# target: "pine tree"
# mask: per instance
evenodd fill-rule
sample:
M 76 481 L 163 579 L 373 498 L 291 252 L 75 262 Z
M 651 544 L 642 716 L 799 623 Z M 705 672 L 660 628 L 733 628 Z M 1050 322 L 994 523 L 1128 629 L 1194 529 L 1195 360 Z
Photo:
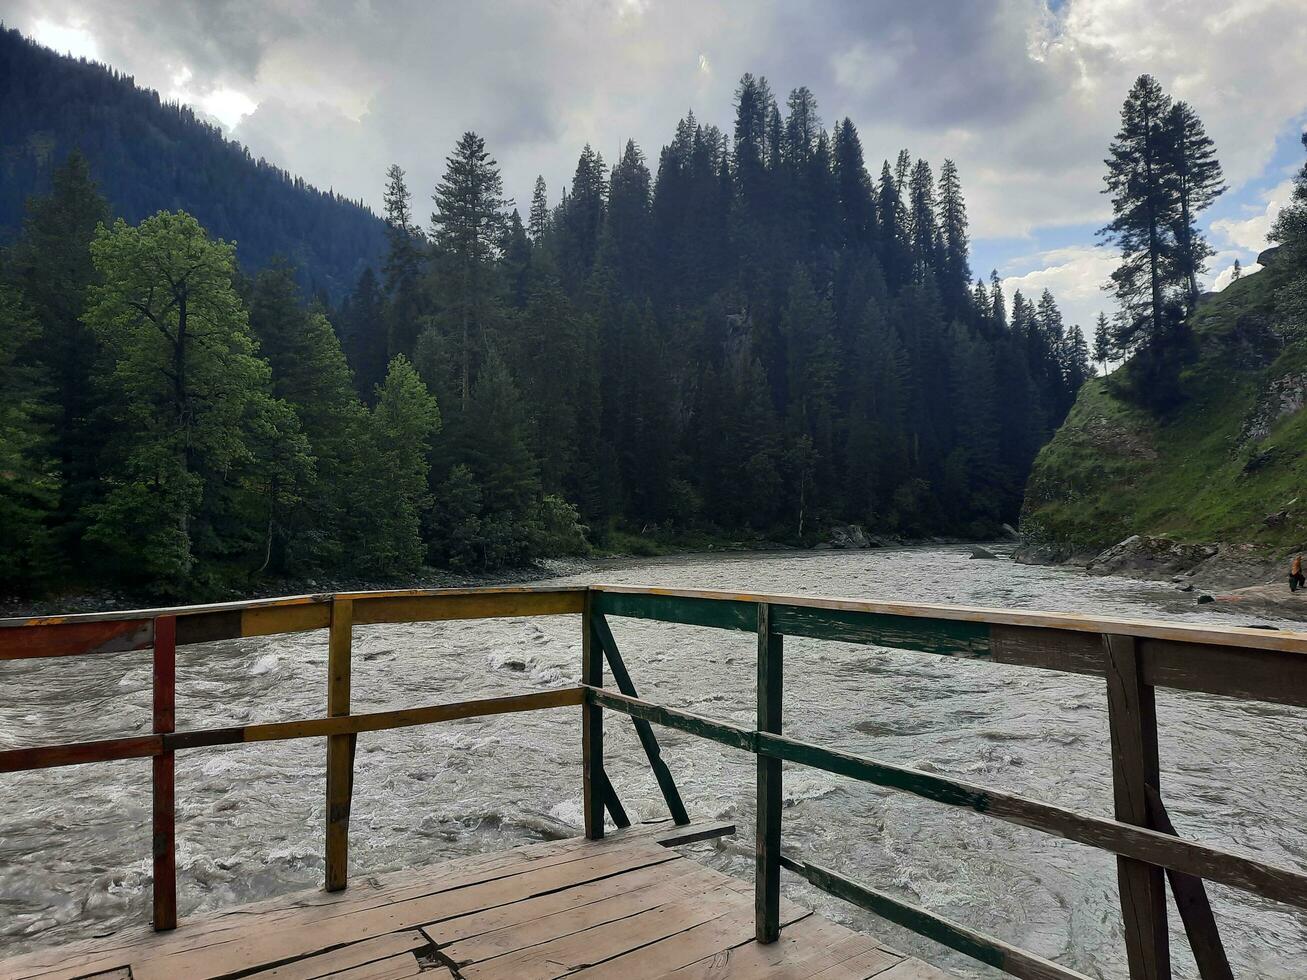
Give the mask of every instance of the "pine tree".
M 386 356 L 379 365 L 369 363 L 369 374 L 379 381 L 386 359 L 400 353 L 411 356 L 418 336 L 422 308 L 419 282 L 422 270 L 424 241 L 420 229 L 415 225 L 411 207 L 411 194 L 406 184 L 405 173 L 397 164 L 387 170 L 387 184 L 384 195 L 387 238 L 389 248 L 384 268 L 384 285 L 388 303 Z M 371 393 L 372 384 L 363 389 Z
M 1094 374 L 1090 359 L 1090 351 L 1082 329 L 1079 325 L 1074 325 L 1068 335 L 1065 347 L 1063 371 L 1070 397 L 1069 401 L 1074 401 L 1074 397 L 1084 382 Z
M 1106 376 L 1107 370 L 1107 363 L 1112 357 L 1112 348 L 1111 335 L 1106 315 L 1100 312 L 1096 323 L 1092 356 L 1094 361 L 1098 363 L 1101 372 Z
M 1168 321 L 1165 309 L 1175 262 L 1175 244 L 1171 233 L 1181 216 L 1171 148 L 1170 101 L 1152 75 L 1141 75 L 1132 88 L 1121 111 L 1121 125 L 1107 158 L 1106 193 L 1111 194 L 1114 219 L 1099 233 L 1122 251 L 1122 264 L 1111 274 L 1112 287 L 1124 311 L 1114 343 L 1122 350 L 1130 350 L 1142 343 L 1153 345 L 1162 344 Z
M 967 310 L 968 285 L 970 281 L 968 223 L 957 167 L 952 160 L 946 159 L 941 169 L 938 183 L 939 283 L 947 313 L 954 318 L 962 318 Z
M 1176 274 L 1186 280 L 1188 304 L 1192 310 L 1199 297 L 1198 276 L 1204 269 L 1206 260 L 1213 254 L 1211 248 L 1197 228 L 1197 216 L 1214 202 L 1226 189 L 1220 164 L 1215 155 L 1215 143 L 1207 136 L 1201 121 L 1191 106 L 1183 101 L 1172 105 L 1166 122 L 1170 156 L 1169 165 L 1174 174 L 1178 206 L 1173 232 L 1176 244 Z
M 353 374 L 356 390 L 360 397 L 370 402 L 387 369 L 389 342 L 387 328 L 388 312 L 384 294 L 371 267 L 363 270 L 355 287 L 343 304 L 336 318 L 341 345 Z
M 491 288 L 489 264 L 497 256 L 506 221 L 507 202 L 503 197 L 502 182 L 497 163 L 486 150 L 484 140 L 473 131 L 465 132 L 447 161 L 446 170 L 433 196 L 437 208 L 432 216 L 433 238 L 450 264 L 449 297 L 457 326 L 457 357 L 460 403 L 465 409 L 472 389 L 473 349 L 486 325 Z
M 1007 315 L 1001 283 L 997 270 L 991 270 L 989 294 L 990 298 L 991 320 L 995 336 L 1002 336 L 1007 330 L 1008 326 Z
M 769 155 L 768 120 L 775 103 L 766 78 L 746 73 L 742 77 L 735 94 L 734 156 L 735 174 L 741 198 L 747 208 L 755 209 L 765 206 L 767 191 L 767 168 Z
M 39 339 L 33 349 L 53 400 L 54 414 L 50 419 L 51 449 L 59 464 L 57 511 L 53 518 L 59 549 L 75 563 L 79 558 L 79 542 L 85 526 L 83 511 L 96 494 L 100 479 L 95 454 L 106 433 L 96 420 L 99 401 L 93 380 L 97 370 L 97 343 L 81 319 L 95 275 L 90 248 L 97 226 L 109 219 L 108 207 L 91 177 L 87 158 L 74 151 L 53 175 L 50 195 L 29 200 L 22 233 L 12 251 L 9 276 L 21 293 L 21 302 L 34 318 Z
M 58 563 L 59 552 L 50 524 L 59 500 L 60 471 L 53 447 L 51 420 L 55 409 L 37 350 L 40 331 L 37 319 L 16 289 L 0 283 L 0 588 L 28 588 L 48 582 Z
M 1240 261 L 1237 257 L 1234 261 L 1231 272 L 1231 282 L 1238 281 L 1242 275 L 1242 269 Z
M 324 313 L 304 307 L 291 267 L 277 263 L 257 275 L 248 302 L 250 326 L 271 369 L 273 395 L 292 407 L 315 460 L 315 470 L 290 509 L 270 515 L 269 566 L 278 571 L 302 570 L 306 567 L 339 567 L 349 564 L 365 545 L 366 528 L 359 526 L 358 514 L 370 504 L 364 498 L 369 456 L 367 413 L 358 398 L 344 354 Z
M 428 455 L 432 438 L 442 425 L 436 400 L 431 396 L 409 360 L 397 354 L 377 392 L 371 419 L 374 455 L 369 468 L 373 490 L 368 518 L 369 532 L 365 540 L 366 549 L 358 558 L 360 569 L 368 574 L 390 575 L 412 573 L 421 565 L 424 549 L 420 531 L 422 519 L 431 504 Z
M 607 182 L 603 157 L 586 144 L 578 161 L 566 207 L 563 212 L 562 237 L 560 244 L 560 266 L 565 286 L 574 294 L 588 278 L 598 255 L 600 234 L 604 219 L 607 195 Z
M 628 301 L 641 302 L 652 289 L 653 259 L 653 232 L 651 208 L 651 175 L 640 150 L 633 141 L 628 141 L 620 161 L 612 170 L 607 210 L 600 242 L 600 263 L 611 278 L 611 285 L 617 295 Z
M 538 246 L 543 242 L 548 230 L 550 215 L 547 199 L 547 187 L 543 176 L 537 176 L 534 187 L 528 222 L 528 233 L 532 243 Z
M 937 208 L 932 171 L 926 160 L 918 160 L 913 168 L 909 188 L 908 221 L 908 235 L 914 281 L 924 282 L 928 274 L 938 270 L 940 237 L 939 229 L 936 219 Z
M 877 222 L 875 194 L 864 161 L 863 150 L 857 130 L 851 120 L 846 117 L 836 128 L 832 154 L 832 165 L 837 201 L 840 244 L 846 249 L 870 248 L 876 239 Z

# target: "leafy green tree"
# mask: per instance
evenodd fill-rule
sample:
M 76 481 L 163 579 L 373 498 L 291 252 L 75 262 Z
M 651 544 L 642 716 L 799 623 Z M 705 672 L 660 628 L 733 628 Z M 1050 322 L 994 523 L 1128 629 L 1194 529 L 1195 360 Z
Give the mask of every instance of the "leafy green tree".
M 259 356 L 234 284 L 234 245 L 210 239 L 193 216 L 162 212 L 132 228 L 121 220 L 99 231 L 90 249 L 100 283 L 93 287 L 85 319 L 113 361 L 109 384 L 119 425 L 100 462 L 106 494 L 88 509 L 91 523 L 87 535 L 101 548 L 120 575 L 151 580 L 161 591 L 178 593 L 195 584 L 202 560 L 248 562 L 247 514 L 236 514 L 244 496 L 235 490 L 253 483 L 270 486 L 260 474 L 253 446 L 256 440 L 295 448 L 284 460 L 275 493 L 302 478 L 310 465 L 307 446 L 288 407 L 270 396 L 270 368 Z

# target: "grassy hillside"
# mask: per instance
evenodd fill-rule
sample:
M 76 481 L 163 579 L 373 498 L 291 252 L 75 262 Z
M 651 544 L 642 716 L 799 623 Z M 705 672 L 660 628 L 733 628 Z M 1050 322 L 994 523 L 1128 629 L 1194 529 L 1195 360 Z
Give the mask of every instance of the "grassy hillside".
M 1273 266 L 1236 282 L 1200 307 L 1191 319 L 1195 350 L 1181 377 L 1184 403 L 1162 419 L 1123 400 L 1121 377 L 1093 380 L 1084 386 L 1069 417 L 1035 462 L 1023 509 L 1023 531 L 1033 539 L 1067 545 L 1080 550 L 1101 549 L 1135 533 L 1165 536 L 1181 541 L 1242 543 L 1269 554 L 1307 544 L 1307 411 L 1302 408 L 1307 386 L 1307 336 L 1294 332 L 1276 311 L 1274 297 L 1286 274 Z M 1289 513 L 1282 519 L 1265 520 L 1283 510 Z

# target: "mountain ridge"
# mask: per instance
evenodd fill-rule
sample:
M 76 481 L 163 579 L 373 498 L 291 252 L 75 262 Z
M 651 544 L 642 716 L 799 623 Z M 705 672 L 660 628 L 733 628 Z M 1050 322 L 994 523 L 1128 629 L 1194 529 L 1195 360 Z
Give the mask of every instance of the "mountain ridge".
M 248 271 L 264 267 L 280 255 L 297 267 L 301 284 L 309 293 L 323 292 L 336 302 L 353 286 L 365 267 L 378 266 L 386 248 L 384 222 L 361 202 L 319 189 L 251 152 L 186 106 L 165 101 L 157 91 L 138 86 L 133 78 L 102 64 L 59 54 L 0 24 L 0 239 L 12 239 L 21 225 L 27 197 L 48 192 L 50 174 L 74 149 L 83 152 L 114 214 L 134 223 L 160 210 L 185 210 L 195 215 L 213 236 L 237 242 L 239 260 Z

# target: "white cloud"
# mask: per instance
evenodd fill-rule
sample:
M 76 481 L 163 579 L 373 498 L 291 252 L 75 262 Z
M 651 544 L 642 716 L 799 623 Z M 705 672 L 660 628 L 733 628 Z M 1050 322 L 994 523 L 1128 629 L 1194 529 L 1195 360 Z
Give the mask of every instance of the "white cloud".
M 92 60 L 98 60 L 102 57 L 94 36 L 80 22 L 66 23 L 41 18 L 36 20 L 31 30 L 32 37 L 40 43 L 58 52 Z
M 1078 324 L 1087 331 L 1091 330 L 1100 311 L 1111 316 L 1113 305 L 1112 297 L 1102 289 L 1119 261 L 1119 253 L 1106 247 L 1088 246 L 1074 246 L 1047 251 L 1007 263 L 1009 268 L 1025 269 L 1034 266 L 1031 270 L 1019 275 L 1010 275 L 1001 281 L 1008 303 L 1018 289 L 1029 300 L 1036 303 L 1044 288 L 1053 292 L 1067 325 Z
M 1232 247 L 1255 254 L 1268 246 L 1267 236 L 1281 209 L 1292 199 L 1294 182 L 1287 180 L 1260 195 L 1262 209 L 1257 211 L 1257 206 L 1250 205 L 1245 208 L 1252 213 L 1245 219 L 1219 219 L 1212 222 L 1211 227 L 1216 243 Z
M 1233 262 L 1226 266 L 1215 276 L 1210 288 L 1218 292 L 1226 288 L 1233 281 L 1234 265 Z M 1261 270 L 1262 266 L 1254 262 L 1246 266 L 1241 266 L 1241 275 L 1248 275 Z

